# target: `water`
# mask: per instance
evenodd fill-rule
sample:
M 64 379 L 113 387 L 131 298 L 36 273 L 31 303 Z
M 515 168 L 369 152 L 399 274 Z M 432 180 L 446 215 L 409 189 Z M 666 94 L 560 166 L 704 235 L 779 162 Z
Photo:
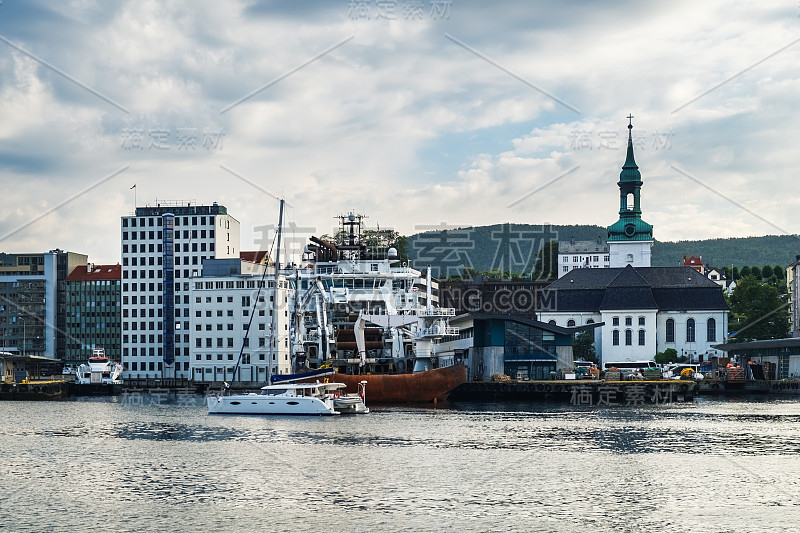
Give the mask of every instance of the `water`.
M 607 408 L 533 404 L 460 404 L 446 408 L 378 407 L 366 416 L 310 418 L 209 416 L 200 402 L 145 401 L 140 405 L 109 398 L 64 402 L 3 402 L 0 441 L 0 531 L 200 531 L 223 530 L 260 531 L 758 531 L 800 531 L 800 402 L 699 400 L 692 404 Z

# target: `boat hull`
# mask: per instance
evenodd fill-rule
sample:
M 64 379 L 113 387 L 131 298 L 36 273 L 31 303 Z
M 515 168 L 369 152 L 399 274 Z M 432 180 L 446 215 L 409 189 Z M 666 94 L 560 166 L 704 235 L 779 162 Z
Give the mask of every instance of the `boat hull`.
M 275 415 L 329 416 L 338 414 L 330 400 L 326 401 L 309 397 L 288 397 L 270 396 L 255 394 L 238 394 L 227 396 L 208 396 L 207 401 L 209 414 Z
M 337 373 L 330 380 L 346 384 L 345 393 L 358 393 L 358 384 L 362 381 L 366 381 L 366 403 L 421 403 L 445 400 L 451 391 L 466 381 L 466 367 L 462 365 L 455 365 L 447 367 L 434 369 L 412 374 L 380 374 L 352 375 Z

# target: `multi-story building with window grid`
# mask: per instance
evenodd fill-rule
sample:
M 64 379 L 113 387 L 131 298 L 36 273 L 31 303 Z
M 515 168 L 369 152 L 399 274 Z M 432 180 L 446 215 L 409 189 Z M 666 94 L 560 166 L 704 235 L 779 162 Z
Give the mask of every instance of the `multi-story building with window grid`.
M 242 353 L 241 365 L 236 373 L 236 380 L 266 382 L 271 374 L 291 374 L 291 362 L 289 354 L 289 337 L 290 309 L 294 301 L 290 282 L 283 277 L 278 280 L 277 302 L 273 267 L 250 264 L 248 270 L 263 273 L 264 267 L 269 269 L 266 276 L 259 274 L 242 274 L 241 261 L 237 260 L 206 261 L 204 276 L 191 279 L 189 293 L 191 334 L 190 361 L 191 379 L 196 382 L 213 382 L 232 380 L 236 363 Z
M 220 205 L 201 206 L 190 203 L 161 203 L 157 206 L 137 207 L 134 216 L 121 217 L 122 269 L 122 361 L 128 377 L 190 377 L 191 325 L 189 292 L 192 278 L 201 276 L 203 259 L 230 258 L 239 257 L 240 223 L 227 213 L 227 209 Z
M 55 249 L 46 253 L 20 254 L 0 253 L 0 350 L 19 354 L 63 358 L 66 339 L 65 332 L 65 278 L 77 265 L 86 265 L 87 255 Z
M 65 281 L 66 304 L 65 313 L 65 335 L 66 339 L 64 358 L 65 364 L 76 366 L 87 362 L 95 349 L 102 348 L 112 360 L 119 361 L 121 356 L 121 265 L 100 265 L 88 264 L 74 268 Z

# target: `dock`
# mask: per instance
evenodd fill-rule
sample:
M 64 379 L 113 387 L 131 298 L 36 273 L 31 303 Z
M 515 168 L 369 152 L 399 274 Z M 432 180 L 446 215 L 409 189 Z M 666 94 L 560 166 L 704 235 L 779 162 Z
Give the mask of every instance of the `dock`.
M 683 380 L 631 381 L 577 380 L 548 380 L 534 381 L 510 380 L 508 381 L 473 381 L 464 383 L 450 393 L 448 400 L 453 402 L 468 401 L 551 401 L 576 405 L 625 405 L 664 404 L 678 402 L 692 402 L 699 390 L 699 382 Z

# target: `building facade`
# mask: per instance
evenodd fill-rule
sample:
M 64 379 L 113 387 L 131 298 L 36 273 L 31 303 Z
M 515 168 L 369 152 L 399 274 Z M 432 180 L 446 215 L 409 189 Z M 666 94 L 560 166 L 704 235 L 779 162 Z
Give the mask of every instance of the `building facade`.
M 610 256 L 608 243 L 604 242 L 600 236 L 595 241 L 576 241 L 573 239 L 567 242 L 559 242 L 558 269 L 558 277 L 561 277 L 570 271 L 575 268 L 610 268 Z
M 600 324 L 595 330 L 595 346 L 600 362 L 650 360 L 658 353 L 670 348 L 693 361 L 705 360 L 721 354 L 714 346 L 726 340 L 728 309 L 722 294 L 722 287 L 696 270 L 695 265 L 675 267 L 650 267 L 653 227 L 642 220 L 640 193 L 642 178 L 635 161 L 630 126 L 626 160 L 617 185 L 620 191 L 619 219 L 608 228 L 608 241 L 610 268 L 585 268 L 571 269 L 545 289 L 538 308 L 538 320 L 563 327 Z
M 75 366 L 86 363 L 93 350 L 102 348 L 107 356 L 116 361 L 121 360 L 121 265 L 100 265 L 88 264 L 74 268 L 65 281 L 66 302 L 65 321 L 65 332 L 66 342 L 64 356 L 65 364 Z
M 797 255 L 795 261 L 787 267 L 786 271 L 787 279 L 787 286 L 791 312 L 791 336 L 796 338 L 800 336 L 800 255 Z
M 202 275 L 203 259 L 236 258 L 239 254 L 240 223 L 228 214 L 225 207 L 217 204 L 203 206 L 190 203 L 163 203 L 153 207 L 136 207 L 135 215 L 121 217 L 122 269 L 122 361 L 127 375 L 135 377 L 190 377 L 191 338 L 190 291 L 191 279 Z
M 292 372 L 289 344 L 290 311 L 294 303 L 294 293 L 288 280 L 281 275 L 276 292 L 273 268 L 258 265 L 260 272 L 242 275 L 241 260 L 206 260 L 204 267 L 205 274 L 191 279 L 189 292 L 191 333 L 190 372 L 192 381 L 208 383 L 233 380 L 235 366 L 242 352 L 241 364 L 234 377 L 238 381 L 267 382 L 272 374 L 288 374 Z M 267 275 L 262 275 L 264 268 L 268 269 Z
M 88 256 L 56 249 L 45 253 L 21 254 L 0 254 L 0 335 L 1 351 L 24 355 L 30 355 L 60 358 L 64 357 L 65 335 L 65 279 L 70 269 L 87 262 Z

